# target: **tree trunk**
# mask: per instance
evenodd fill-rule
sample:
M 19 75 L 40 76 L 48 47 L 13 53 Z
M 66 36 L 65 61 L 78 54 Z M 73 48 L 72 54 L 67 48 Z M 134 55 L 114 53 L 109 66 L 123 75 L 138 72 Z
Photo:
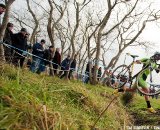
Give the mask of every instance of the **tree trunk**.
M 92 67 L 91 56 L 90 45 L 90 41 L 91 37 L 88 37 L 88 45 L 87 43 L 88 50 L 88 54 L 89 68 L 89 76 L 90 82 L 92 82 L 92 78 L 91 67 Z M 91 34 L 91 36 L 92 36 L 92 35 Z
M 80 4 L 76 3 L 77 6 L 76 11 L 76 25 L 74 29 L 73 33 L 71 37 L 71 41 L 72 51 L 72 58 L 73 58 L 76 52 L 75 45 L 75 41 L 76 33 L 78 29 L 79 25 L 79 20 L 80 22 L 79 17 L 79 11 L 80 13 L 79 9 L 79 5 Z
M 34 41 L 36 40 L 34 40 L 36 33 L 37 35 L 37 31 L 39 23 L 35 15 L 31 9 L 29 4 L 29 0 L 26 0 L 29 12 L 30 12 L 33 18 L 35 23 L 35 27 L 34 28 L 30 39 L 30 43 L 36 43 Z
M 99 30 L 98 36 L 96 44 L 96 52 L 95 63 L 93 71 L 93 79 L 92 84 L 97 84 L 97 73 L 99 65 L 100 49 L 102 48 L 100 48 L 101 46 L 100 47 L 101 43 L 101 38 L 102 36 L 101 31 L 103 30 Z
M 53 12 L 53 6 L 51 0 L 48 0 L 49 4 L 51 9 L 50 10 L 48 21 L 47 30 L 50 41 L 53 46 L 55 46 L 54 43 L 54 30 L 52 26 L 52 20 L 53 16 L 52 18 Z
M 111 0 L 108 0 L 108 11 L 104 17 L 100 26 L 99 31 L 98 29 L 98 34 L 96 44 L 97 51 L 96 54 L 95 62 L 94 71 L 93 80 L 93 84 L 97 84 L 97 72 L 99 65 L 99 59 L 100 55 L 101 43 L 102 33 L 104 29 L 107 24 L 111 14 L 112 9 L 115 7 L 116 3 L 116 1 L 113 5 L 112 7 L 111 2 Z

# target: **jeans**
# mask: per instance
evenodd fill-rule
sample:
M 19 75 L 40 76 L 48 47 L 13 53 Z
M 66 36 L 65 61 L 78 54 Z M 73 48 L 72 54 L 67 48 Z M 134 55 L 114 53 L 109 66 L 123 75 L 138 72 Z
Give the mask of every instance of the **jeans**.
M 46 67 L 45 64 L 44 60 L 42 60 L 40 61 L 39 72 L 44 72 Z
M 89 72 L 85 72 L 85 79 L 84 83 L 87 83 L 88 85 L 89 79 Z
M 37 58 L 38 57 L 33 57 L 33 59 L 30 69 L 32 72 L 37 72 L 37 70 L 39 70 L 41 62 L 41 59 Z

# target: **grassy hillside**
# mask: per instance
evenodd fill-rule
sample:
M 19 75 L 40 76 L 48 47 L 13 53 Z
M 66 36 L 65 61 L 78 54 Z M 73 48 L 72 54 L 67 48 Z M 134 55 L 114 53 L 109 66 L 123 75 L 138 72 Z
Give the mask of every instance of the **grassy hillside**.
M 102 111 L 104 110 L 114 97 L 112 94 L 112 89 L 106 87 L 100 86 L 85 85 L 81 82 L 77 81 L 72 81 L 62 80 L 58 78 L 54 77 L 50 77 L 45 75 L 40 75 L 34 74 L 26 70 L 16 69 L 12 66 L 5 65 L 0 67 L 0 129 L 17 130 L 79 130 L 90 130 Z M 120 98 L 116 99 L 111 105 L 105 113 L 100 119 L 96 125 L 94 130 L 123 130 L 125 126 L 138 125 L 156 125 L 160 124 L 160 100 L 153 99 L 151 102 L 154 108 L 158 111 L 157 114 L 151 114 L 146 111 L 146 106 L 143 96 L 135 95 L 133 99 L 133 102 L 126 107 L 122 105 Z
M 70 81 L 62 80 L 58 78 L 41 75 L 34 74 L 25 70 L 16 69 L 12 67 L 6 65 L 0 68 L 0 129 L 21 130 L 28 130 L 32 129 L 37 130 L 52 130 L 50 129 L 59 130 L 89 130 L 99 116 L 102 110 L 108 105 L 112 98 L 115 98 L 111 94 L 113 90 L 105 87 L 99 86 L 84 85 L 83 83 L 76 81 Z M 114 101 L 96 125 L 96 129 L 103 130 L 113 130 L 122 129 L 126 125 L 130 125 L 130 120 L 128 114 L 124 108 L 121 104 L 119 99 Z

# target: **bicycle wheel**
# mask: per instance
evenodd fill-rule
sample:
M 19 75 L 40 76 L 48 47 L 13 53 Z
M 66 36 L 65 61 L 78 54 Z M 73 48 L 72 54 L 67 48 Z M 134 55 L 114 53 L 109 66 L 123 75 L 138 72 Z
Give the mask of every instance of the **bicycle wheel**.
M 150 71 L 150 73 L 147 77 L 145 82 L 146 86 L 144 86 L 148 88 L 148 91 L 147 92 L 145 91 L 144 90 L 141 86 L 141 85 L 137 79 L 136 82 L 138 91 L 144 95 L 151 96 L 155 97 L 153 96 L 158 96 L 159 93 L 160 95 L 160 82 L 159 78 L 160 78 L 159 74 L 155 71 L 153 70 L 154 71 Z M 148 68 L 144 70 L 137 76 L 137 78 L 138 80 L 139 79 L 143 76 L 144 72 L 147 72 L 145 71 L 149 69 Z
M 118 88 L 123 87 L 123 84 L 128 82 L 128 81 L 130 77 L 130 70 L 129 70 L 127 65 L 121 65 L 117 67 L 113 72 L 111 76 L 110 83 L 111 81 L 110 86 L 114 88 Z

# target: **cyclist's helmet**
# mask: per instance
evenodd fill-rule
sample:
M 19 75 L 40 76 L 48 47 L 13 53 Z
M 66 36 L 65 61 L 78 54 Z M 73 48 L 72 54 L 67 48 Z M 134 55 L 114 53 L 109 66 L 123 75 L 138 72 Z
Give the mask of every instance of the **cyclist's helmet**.
M 155 52 L 153 56 L 151 58 L 155 60 L 160 60 L 160 52 Z

